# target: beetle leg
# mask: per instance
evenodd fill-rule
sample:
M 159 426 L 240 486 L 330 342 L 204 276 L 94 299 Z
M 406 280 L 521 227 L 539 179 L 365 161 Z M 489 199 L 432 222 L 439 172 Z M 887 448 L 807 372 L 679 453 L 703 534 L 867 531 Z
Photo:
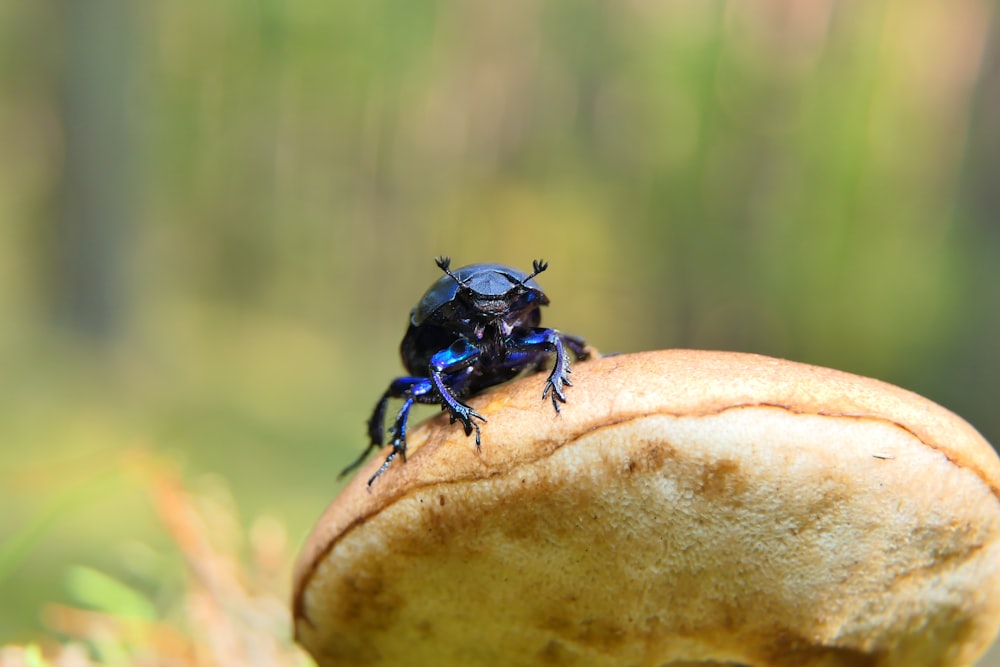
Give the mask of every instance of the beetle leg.
M 374 410 L 367 423 L 367 428 L 369 437 L 370 449 L 382 445 L 384 434 L 384 423 L 387 406 L 389 399 L 395 396 L 391 387 L 382 396 L 376 405 Z M 366 450 L 365 455 L 367 454 L 368 450 Z
M 392 444 L 394 452 L 397 452 L 401 455 L 404 462 L 406 461 L 406 429 L 410 410 L 415 401 L 413 397 L 407 398 L 395 417 L 394 423 L 390 431 L 393 437 Z
M 486 418 L 476 412 L 469 406 L 460 402 L 448 388 L 445 376 L 451 376 L 463 370 L 467 371 L 480 355 L 480 350 L 464 338 L 456 341 L 446 349 L 432 356 L 428 373 L 443 407 L 449 411 L 452 421 L 460 420 L 468 437 L 474 430 L 477 450 L 481 443 L 479 426 L 474 419 L 486 422 Z M 450 383 L 456 383 L 455 378 Z
M 383 426 L 388 400 L 394 396 L 391 386 L 382 396 L 377 403 L 375 408 L 367 423 L 369 443 L 357 459 L 343 469 L 338 475 L 338 479 L 341 479 L 358 467 L 365 461 L 372 450 L 378 448 L 382 445 L 384 434 Z
M 548 353 L 544 350 L 534 349 L 510 350 L 505 360 L 499 364 L 499 368 L 509 368 L 514 370 L 515 374 L 524 371 L 531 373 L 539 372 L 545 369 L 548 361 Z M 508 343 L 506 347 L 511 348 L 513 345 Z
M 566 399 L 563 393 L 563 386 L 573 385 L 568 376 L 571 371 L 568 358 L 565 352 L 561 336 L 557 334 L 553 337 L 556 356 L 556 361 L 543 390 L 542 398 L 545 398 L 551 388 L 551 398 L 553 406 L 556 412 L 560 411 L 559 402 L 565 403 Z
M 399 454 L 405 464 L 406 460 L 406 428 L 410 409 L 416 400 L 414 396 L 406 397 L 406 399 L 395 417 L 394 423 L 390 431 L 393 437 L 392 442 L 392 450 L 388 455 L 382 464 L 372 477 L 366 482 L 370 487 L 376 479 L 388 468 L 394 458 Z
M 561 338 L 564 345 L 572 350 L 577 360 L 583 361 L 589 359 L 594 349 L 586 344 L 582 338 L 569 334 L 558 333 L 559 337 Z
M 556 412 L 560 411 L 559 402 L 565 403 L 566 399 L 563 391 L 564 387 L 573 385 L 568 376 L 571 371 L 568 357 L 564 347 L 568 347 L 576 353 L 577 341 L 583 342 L 579 339 L 564 335 L 553 329 L 536 329 L 512 346 L 519 349 L 534 348 L 540 348 L 547 352 L 555 352 L 556 358 L 555 363 L 543 390 L 542 399 L 546 398 L 551 390 L 551 400 Z
M 389 398 L 405 398 L 404 406 L 397 414 L 392 430 L 393 438 L 393 450 L 383 467 L 398 453 L 402 452 L 405 461 L 405 429 L 410 407 L 414 401 L 424 403 L 435 403 L 432 392 L 433 387 L 427 378 L 409 376 L 395 379 L 377 403 L 373 412 L 367 423 L 369 439 L 369 444 L 357 459 L 341 471 L 338 478 L 343 477 L 358 467 L 365 461 L 372 450 L 380 447 L 383 443 L 384 433 L 383 426 Z M 382 472 L 381 468 L 376 477 Z
M 373 483 L 389 466 L 399 451 L 394 447 L 393 449 L 373 476 L 368 480 L 367 485 L 370 487 Z

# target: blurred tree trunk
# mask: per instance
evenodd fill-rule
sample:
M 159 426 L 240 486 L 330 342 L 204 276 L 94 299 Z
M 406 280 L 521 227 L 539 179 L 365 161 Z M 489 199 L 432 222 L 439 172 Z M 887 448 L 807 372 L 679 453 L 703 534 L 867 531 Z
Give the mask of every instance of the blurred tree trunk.
M 966 212 L 972 216 L 978 232 L 986 236 L 994 247 L 1000 243 L 1000 190 L 997 183 L 1000 178 L 1000 13 L 994 9 L 986 45 L 981 62 L 979 77 L 972 99 L 969 138 L 964 171 L 965 189 L 964 195 Z
M 132 5 L 129 0 L 91 0 L 81 3 L 67 0 L 59 4 L 64 24 L 65 46 L 60 111 L 65 143 L 65 158 L 57 197 L 58 211 L 53 222 L 55 229 L 49 251 L 53 256 L 51 281 L 58 319 L 72 331 L 105 343 L 114 338 L 120 326 L 126 292 L 123 271 L 133 186 L 129 114 L 130 72 L 134 56 L 132 46 Z
M 995 378 L 1000 377 L 1000 346 L 997 338 L 1000 333 L 1000 11 L 993 8 L 989 32 L 980 67 L 979 76 L 971 101 L 970 119 L 959 209 L 960 220 L 970 228 L 970 237 L 975 246 L 969 251 L 976 260 L 968 264 L 974 271 L 968 278 L 969 313 L 976 313 L 975 321 L 967 323 L 964 328 L 969 334 L 962 351 L 962 374 L 965 380 L 962 400 L 973 406 L 975 413 L 966 415 L 996 447 L 1000 447 L 1000 417 L 997 413 L 1000 395 L 982 389 L 997 386 Z

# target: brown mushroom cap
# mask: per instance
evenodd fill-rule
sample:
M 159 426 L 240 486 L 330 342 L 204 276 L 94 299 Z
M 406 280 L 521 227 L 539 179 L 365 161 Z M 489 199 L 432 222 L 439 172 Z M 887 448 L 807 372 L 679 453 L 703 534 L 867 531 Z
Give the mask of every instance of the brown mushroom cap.
M 474 398 L 471 403 L 485 418 L 481 451 L 443 414 L 410 431 L 408 463 L 396 462 L 369 488 L 366 482 L 383 457 L 375 457 L 339 495 L 314 529 L 295 569 L 295 635 L 322 665 L 564 665 L 894 666 L 969 665 L 989 646 L 1000 623 L 1000 461 L 990 445 L 965 421 L 928 400 L 889 384 L 837 371 L 748 354 L 677 350 L 615 356 L 576 365 L 566 404 L 558 416 L 540 396 L 545 375 L 534 375 Z

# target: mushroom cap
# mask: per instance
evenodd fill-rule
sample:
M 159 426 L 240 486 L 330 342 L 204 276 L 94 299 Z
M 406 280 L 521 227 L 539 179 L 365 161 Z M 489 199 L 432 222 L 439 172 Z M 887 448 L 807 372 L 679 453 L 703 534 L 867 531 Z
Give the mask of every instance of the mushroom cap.
M 673 350 L 613 356 L 575 365 L 567 403 L 558 415 L 540 397 L 545 377 L 540 373 L 490 391 L 469 401 L 485 418 L 481 449 L 443 414 L 410 431 L 408 462 L 395 461 L 370 488 L 365 484 L 383 457 L 370 461 L 334 501 L 311 534 L 295 568 L 294 607 L 296 637 L 322 665 L 539 665 L 650 666 L 968 666 L 990 645 L 1000 625 L 1000 461 L 991 446 L 965 421 L 925 398 L 883 382 L 823 368 L 749 354 Z

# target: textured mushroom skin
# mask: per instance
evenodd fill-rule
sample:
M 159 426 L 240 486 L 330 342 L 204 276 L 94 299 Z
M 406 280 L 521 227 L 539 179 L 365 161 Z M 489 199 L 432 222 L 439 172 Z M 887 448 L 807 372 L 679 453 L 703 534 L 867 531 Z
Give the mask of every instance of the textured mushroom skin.
M 752 355 L 693 351 L 663 351 L 606 358 L 576 366 L 566 407 L 556 417 L 539 398 L 544 375 L 534 375 L 472 400 L 487 419 L 481 452 L 446 418 L 436 418 L 411 431 L 409 462 L 391 467 L 369 490 L 364 468 L 330 507 L 309 539 L 295 571 L 296 637 L 324 665 L 587 665 L 908 666 L 969 665 L 988 647 L 1000 623 L 1000 459 L 972 427 L 940 406 L 894 386 L 841 372 Z

